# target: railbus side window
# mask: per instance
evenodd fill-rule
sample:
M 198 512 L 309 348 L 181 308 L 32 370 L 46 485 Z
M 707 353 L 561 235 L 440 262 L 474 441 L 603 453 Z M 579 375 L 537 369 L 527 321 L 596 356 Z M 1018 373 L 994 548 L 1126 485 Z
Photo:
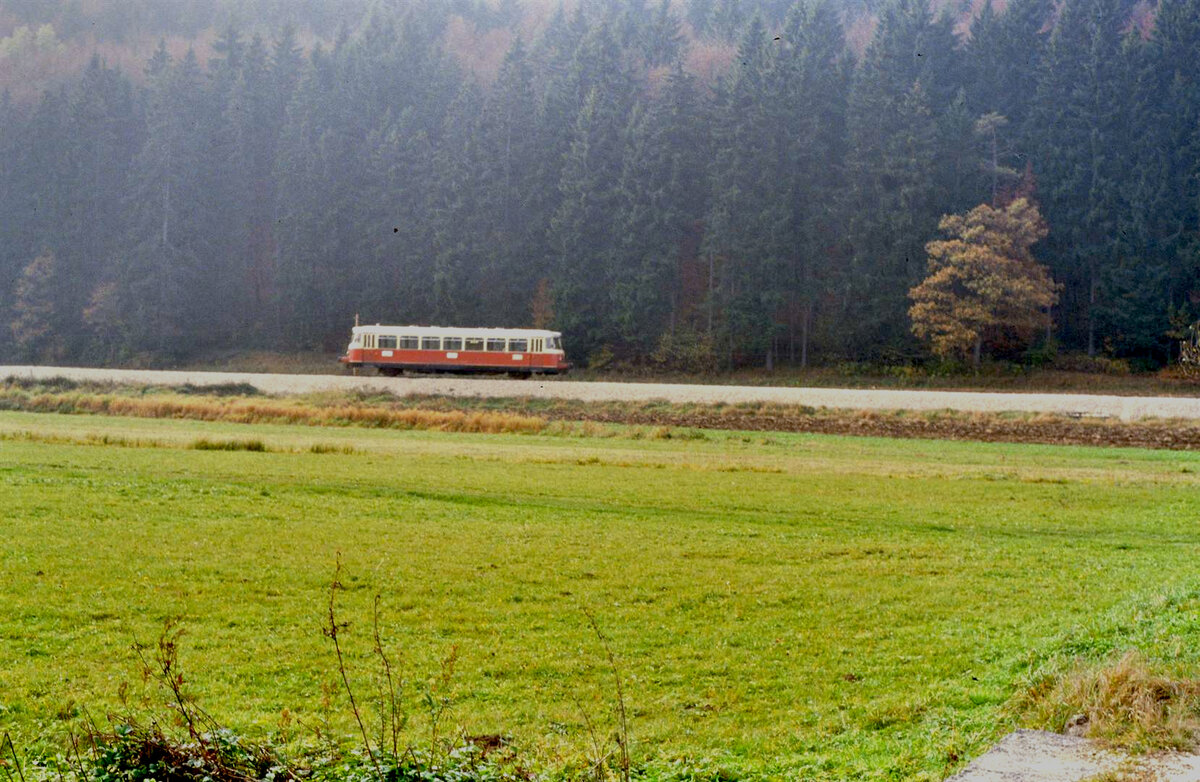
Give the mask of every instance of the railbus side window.
M 544 342 L 543 338 L 536 338 L 532 340 L 531 350 L 535 353 L 539 353 L 543 352 L 543 348 Z
M 484 351 L 484 339 L 480 337 L 467 337 L 464 342 L 464 349 L 467 351 Z
M 462 338 L 458 337 L 446 337 L 443 341 L 443 349 L 449 351 L 457 351 L 462 349 Z
M 441 343 L 441 337 L 430 337 L 426 336 L 421 338 L 421 350 L 439 350 Z
M 372 334 L 364 335 L 364 348 L 369 349 L 374 349 L 376 346 L 376 335 Z
M 397 337 L 395 336 L 381 335 L 378 340 L 378 346 L 382 349 L 395 349 L 397 346 Z
M 524 339 L 510 339 L 508 343 L 508 348 L 509 352 L 526 352 L 528 348 L 528 340 Z
M 487 351 L 502 352 L 505 350 L 505 340 L 502 338 L 487 338 Z
M 399 348 L 405 350 L 413 350 L 418 349 L 419 341 L 416 336 L 401 336 L 399 339 Z

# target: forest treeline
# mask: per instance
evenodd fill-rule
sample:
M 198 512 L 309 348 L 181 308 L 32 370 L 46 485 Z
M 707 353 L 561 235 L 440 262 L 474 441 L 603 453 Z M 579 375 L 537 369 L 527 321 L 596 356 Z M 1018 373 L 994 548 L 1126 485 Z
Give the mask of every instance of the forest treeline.
M 328 350 L 344 346 L 352 321 L 559 328 L 575 361 L 608 356 L 700 368 L 752 364 L 919 360 L 929 354 L 910 329 L 910 291 L 926 276 L 926 250 L 943 216 L 1024 197 L 1038 205 L 1049 232 L 1032 250 L 1060 288 L 1043 328 L 987 334 L 990 352 L 1014 358 L 1058 347 L 1158 364 L 1171 360 L 1174 340 L 1200 309 L 1200 0 L 1161 0 L 1154 9 L 1118 0 L 991 0 L 969 16 L 932 12 L 926 0 L 894 0 L 880 8 L 866 46 L 849 45 L 847 8 L 829 0 L 755 4 L 716 0 L 669 3 L 591 0 L 553 14 L 534 37 L 523 36 L 521 3 L 477 4 L 470 23 L 515 31 L 494 78 L 480 78 L 446 50 L 446 25 L 463 21 L 461 3 L 427 0 L 418 6 L 375 4 L 360 23 L 306 49 L 288 23 L 265 36 L 228 24 L 207 61 L 160 46 L 141 74 L 125 74 L 96 56 L 81 74 L 35 101 L 0 100 L 0 343 L 4 360 L 172 360 L 225 349 Z M 716 40 L 734 54 L 713 78 L 698 78 L 689 55 Z

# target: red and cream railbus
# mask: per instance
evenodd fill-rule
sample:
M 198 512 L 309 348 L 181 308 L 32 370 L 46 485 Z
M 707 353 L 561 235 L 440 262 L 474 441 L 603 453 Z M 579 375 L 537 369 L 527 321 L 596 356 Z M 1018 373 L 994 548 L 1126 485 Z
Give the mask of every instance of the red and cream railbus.
M 517 377 L 566 372 L 571 366 L 565 359 L 560 332 L 530 329 L 465 328 L 376 325 L 355 325 L 347 353 L 338 360 L 352 367 L 376 367 L 381 374 L 394 376 L 404 371 L 470 373 L 504 372 Z

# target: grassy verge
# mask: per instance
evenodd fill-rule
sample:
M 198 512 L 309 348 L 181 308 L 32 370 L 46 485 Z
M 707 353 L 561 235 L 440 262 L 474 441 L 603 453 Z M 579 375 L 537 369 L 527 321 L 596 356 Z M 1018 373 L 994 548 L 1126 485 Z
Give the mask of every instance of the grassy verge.
M 143 680 L 128 644 L 160 635 L 165 620 L 178 617 L 187 634 L 181 655 L 191 698 L 238 731 L 294 749 L 319 732 L 349 742 L 358 733 L 328 640 L 322 633 L 335 560 L 345 562 L 338 607 L 348 678 L 366 702 L 378 701 L 377 643 L 395 659 L 405 720 L 402 742 L 425 747 L 434 728 L 444 737 L 501 736 L 528 768 L 581 777 L 616 729 L 614 667 L 586 617 L 590 611 L 603 630 L 627 694 L 633 764 L 647 778 L 939 779 L 1027 716 L 1011 704 L 1053 660 L 1066 671 L 1078 652 L 1162 654 L 1175 681 L 1194 677 L 1196 529 L 1200 454 L 1176 452 L 711 432 L 702 439 L 545 436 L 48 414 L 0 412 L 1 571 L 0 725 L 20 746 L 53 754 L 83 713 L 164 713 L 162 691 Z M 1137 623 L 1157 595 L 1173 596 L 1179 609 L 1166 624 Z M 199 440 L 261 442 L 263 448 L 197 449 Z M 109 447 L 103 438 L 125 438 L 143 447 Z M 373 632 L 376 593 L 381 595 L 378 642 Z
M 1183 450 L 1200 449 L 1200 423 L 1164 420 L 1129 423 L 1042 414 L 992 414 L 945 411 L 853 411 L 769 404 L 708 405 L 655 402 L 593 402 L 523 398 L 398 397 L 385 393 L 332 392 L 286 397 L 267 397 L 244 385 L 166 388 L 78 383 L 66 380 L 28 381 L 10 378 L 0 385 L 0 409 L 246 423 L 272 423 L 464 432 L 607 436 L 641 438 L 704 437 L 703 430 L 813 433 L 912 438 L 1065 444 L 1112 445 Z

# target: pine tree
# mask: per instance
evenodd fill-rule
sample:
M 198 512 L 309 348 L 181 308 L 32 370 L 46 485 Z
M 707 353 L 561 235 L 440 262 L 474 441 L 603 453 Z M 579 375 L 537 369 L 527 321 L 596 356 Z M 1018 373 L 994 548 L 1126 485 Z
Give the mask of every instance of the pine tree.
M 650 354 L 664 332 L 674 333 L 677 327 L 693 328 L 695 324 L 681 324 L 681 295 L 679 273 L 683 252 L 694 242 L 696 218 L 704 211 L 704 184 L 701 174 L 704 157 L 703 137 L 699 130 L 699 97 L 693 80 L 677 62 L 661 98 L 636 108 L 625 131 L 625 154 L 618 190 L 617 233 L 620 239 L 610 262 L 614 280 L 609 293 L 613 318 L 622 342 L 640 358 Z
M 135 162 L 130 202 L 132 218 L 126 249 L 118 250 L 111 274 L 121 290 L 122 309 L 135 314 L 134 348 L 155 350 L 168 355 L 178 355 L 195 348 L 212 326 L 211 309 L 194 291 L 210 289 L 202 263 L 205 256 L 203 224 L 206 216 L 196 205 L 204 203 L 197 178 L 202 140 L 201 74 L 192 51 L 180 63 L 172 63 L 162 42 L 148 65 L 147 139 Z
M 777 51 L 777 95 L 771 100 L 785 111 L 791 143 L 789 153 L 790 236 L 786 250 L 788 262 L 787 340 L 789 360 L 807 367 L 811 340 L 818 302 L 833 292 L 839 272 L 844 217 L 841 200 L 846 183 L 846 98 L 851 70 L 837 13 L 830 3 L 817 0 L 797 5 L 787 19 Z
M 557 323 L 568 339 L 587 354 L 612 338 L 612 327 L 601 304 L 603 293 L 611 281 L 605 260 L 610 259 L 617 239 L 614 229 L 617 186 L 622 164 L 622 134 L 630 109 L 631 82 L 620 52 L 607 25 L 600 24 L 585 35 L 574 55 L 566 80 L 573 90 L 585 90 L 563 162 L 558 191 L 560 199 L 550 224 L 549 235 L 555 284 Z
M 1056 237 L 1050 248 L 1055 277 L 1064 281 L 1064 318 L 1068 339 L 1081 333 L 1089 355 L 1095 355 L 1100 345 L 1097 330 L 1105 269 L 1115 261 L 1114 237 L 1118 216 L 1118 185 L 1122 170 L 1119 116 L 1111 108 L 1122 100 L 1118 87 L 1122 65 L 1120 29 L 1124 20 L 1117 0 L 1071 0 L 1065 4 L 1050 39 L 1038 87 L 1038 110 L 1033 119 L 1042 132 L 1036 140 L 1035 168 L 1045 202 L 1047 218 L 1056 228 Z
M 1052 8 L 1046 0 L 1009 0 L 1003 13 L 996 12 L 992 1 L 988 0 L 971 26 L 970 35 L 964 47 L 964 61 L 968 69 L 967 94 L 972 112 L 978 116 L 996 112 L 1009 120 L 1018 150 L 1023 148 L 1024 133 L 1037 131 L 1027 127 L 1036 96 L 1029 86 L 1037 82 L 1049 35 L 1043 32 L 1050 20 Z
M 11 320 L 8 326 L 18 354 L 22 359 L 35 360 L 54 360 L 61 357 L 63 338 L 57 305 L 61 281 L 54 255 L 48 251 L 41 254 L 25 267 L 15 286 Z
M 747 26 L 737 53 L 737 65 L 717 92 L 713 134 L 714 157 L 710 168 L 711 200 L 707 217 L 704 253 L 709 263 L 709 316 L 707 329 L 712 335 L 718 311 L 722 318 L 727 362 L 732 363 L 738 355 L 751 355 L 773 365 L 778 313 L 786 296 L 781 284 L 788 206 L 786 178 L 778 176 L 780 167 L 787 167 L 789 137 L 780 120 L 787 113 L 769 104 L 776 91 L 764 20 L 756 16 Z
M 523 41 L 518 37 L 507 52 L 492 91 L 484 99 L 479 121 L 475 128 L 479 175 L 477 182 L 481 238 L 486 248 L 477 260 L 482 311 L 487 321 L 502 324 L 519 324 L 527 319 L 526 305 L 537 281 L 547 278 L 550 250 L 545 240 L 557 198 L 562 162 L 549 160 L 541 142 L 548 135 L 547 120 L 535 93 L 533 64 Z
M 34 254 L 30 226 L 34 206 L 33 197 L 34 181 L 27 166 L 26 150 L 28 146 L 28 124 L 14 105 L 8 92 L 4 91 L 0 96 L 0 323 L 9 323 L 11 315 L 11 297 L 25 261 Z M 0 358 L 8 355 L 9 349 L 0 344 Z
M 94 289 L 105 277 L 111 260 L 121 247 L 127 232 L 128 219 L 123 200 L 127 192 L 134 158 L 142 141 L 142 123 L 135 107 L 132 85 L 122 74 L 107 67 L 99 58 L 94 56 L 77 87 L 72 93 L 66 119 L 73 142 L 68 151 L 71 181 L 71 194 L 68 211 L 58 229 L 60 240 L 56 261 L 61 285 L 59 306 L 64 331 L 73 338 L 68 341 L 78 356 L 87 350 L 87 341 L 79 337 L 87 332 L 81 316 Z
M 844 276 L 842 331 L 852 344 L 870 348 L 869 355 L 893 359 L 912 349 L 905 339 L 905 292 L 919 280 L 925 263 L 921 237 L 931 234 L 940 214 L 955 206 L 947 189 L 948 176 L 945 163 L 938 153 L 949 136 L 935 118 L 947 116 L 960 87 L 953 82 L 958 56 L 948 18 L 933 19 L 921 0 L 900 0 L 886 9 L 863 61 L 855 75 L 848 108 L 850 191 L 849 239 L 853 250 L 851 273 Z
M 680 29 L 680 22 L 671 9 L 670 0 L 661 0 L 652 19 L 640 27 L 640 45 L 645 63 L 651 67 L 674 63 L 680 57 L 685 45 L 685 40 Z
M 586 354 L 592 353 L 613 337 L 605 317 L 603 294 L 612 282 L 608 265 L 615 236 L 613 220 L 616 203 L 616 188 L 621 166 L 620 123 L 625 111 L 614 95 L 603 93 L 599 87 L 593 87 L 579 112 L 559 187 L 561 199 L 551 224 L 552 249 L 555 253 L 554 278 L 556 325 L 573 344 Z

